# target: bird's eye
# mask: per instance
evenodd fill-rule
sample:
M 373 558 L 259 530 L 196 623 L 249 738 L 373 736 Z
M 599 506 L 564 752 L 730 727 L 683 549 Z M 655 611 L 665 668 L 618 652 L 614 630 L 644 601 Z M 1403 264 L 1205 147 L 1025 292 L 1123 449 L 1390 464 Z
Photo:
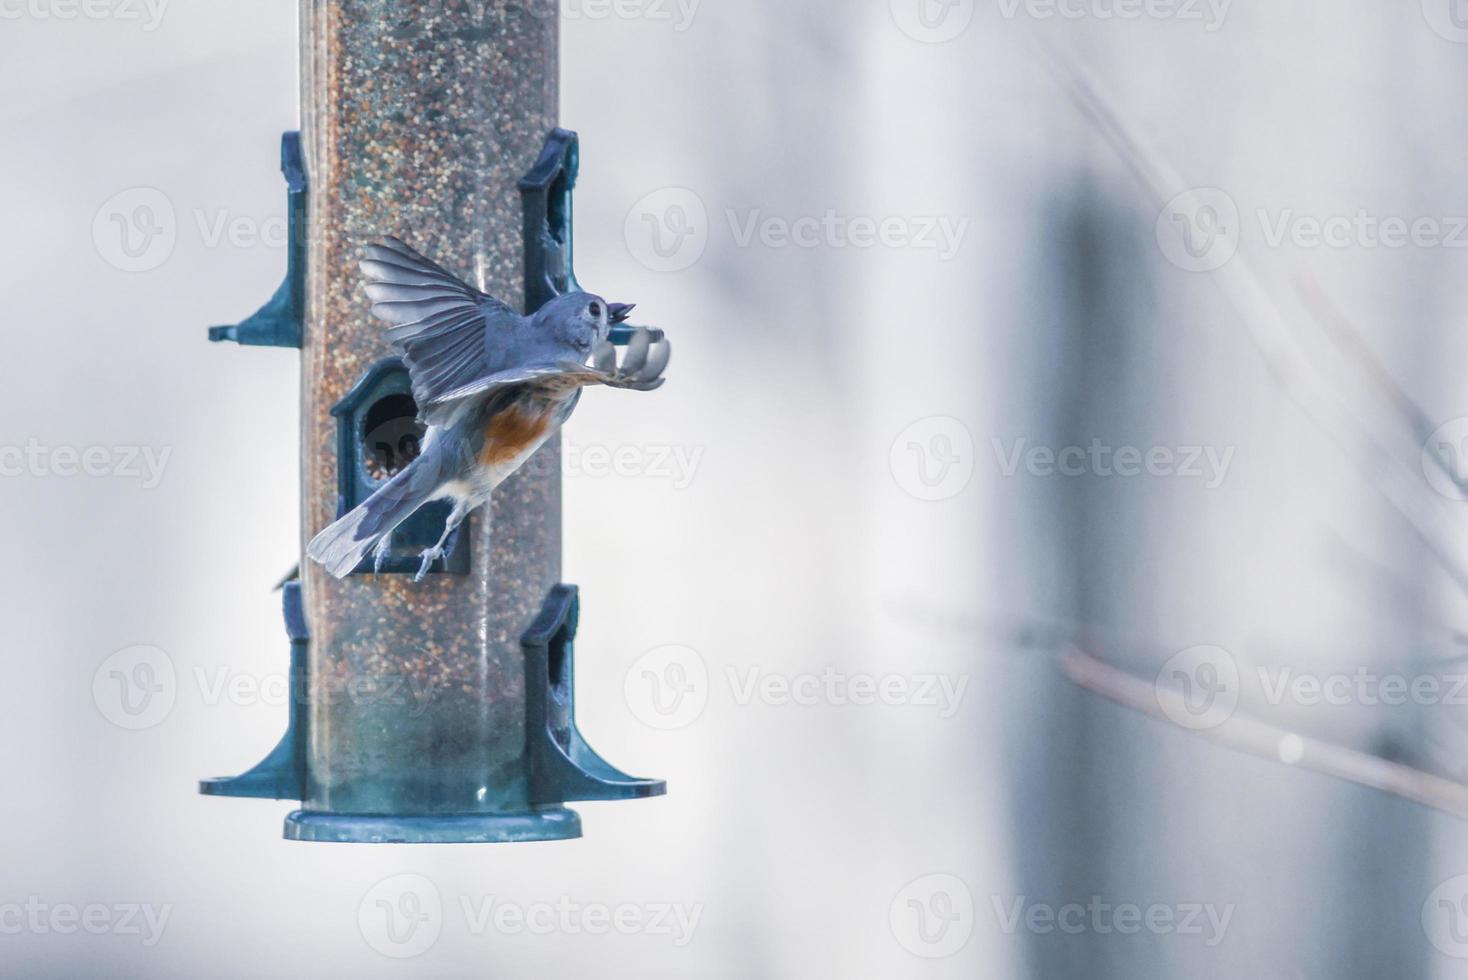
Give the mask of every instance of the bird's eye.
M 588 311 L 591 317 L 598 320 L 602 317 L 604 311 L 601 302 L 594 301 L 588 306 Z

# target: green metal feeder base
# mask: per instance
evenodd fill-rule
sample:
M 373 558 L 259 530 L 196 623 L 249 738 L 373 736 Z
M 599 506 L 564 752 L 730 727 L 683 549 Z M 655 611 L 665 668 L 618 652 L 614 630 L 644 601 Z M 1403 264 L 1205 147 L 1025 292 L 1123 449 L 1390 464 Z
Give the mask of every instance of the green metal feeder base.
M 573 811 L 563 807 L 552 807 L 520 813 L 425 816 L 392 816 L 348 815 L 296 810 L 285 819 L 284 838 L 298 841 L 352 843 L 510 843 L 574 839 L 582 836 L 580 817 Z

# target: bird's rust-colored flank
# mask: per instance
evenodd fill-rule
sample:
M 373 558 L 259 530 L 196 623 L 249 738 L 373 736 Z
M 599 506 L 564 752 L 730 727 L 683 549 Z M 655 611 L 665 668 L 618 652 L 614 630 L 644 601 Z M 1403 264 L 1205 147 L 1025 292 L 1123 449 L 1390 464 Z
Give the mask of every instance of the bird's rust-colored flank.
M 550 413 L 529 411 L 518 405 L 510 405 L 493 415 L 489 420 L 484 431 L 485 441 L 480 453 L 480 462 L 486 466 L 496 466 L 513 460 L 535 441 L 545 435 L 550 425 Z

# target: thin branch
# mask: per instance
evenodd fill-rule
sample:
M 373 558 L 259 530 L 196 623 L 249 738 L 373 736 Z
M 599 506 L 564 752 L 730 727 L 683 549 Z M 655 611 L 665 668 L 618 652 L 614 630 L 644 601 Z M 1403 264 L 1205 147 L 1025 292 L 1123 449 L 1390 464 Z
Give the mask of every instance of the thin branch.
M 1331 442 L 1350 457 L 1349 446 L 1362 439 L 1371 457 L 1391 461 L 1392 467 L 1365 467 L 1368 480 L 1407 524 L 1442 571 L 1468 596 L 1468 568 L 1449 548 L 1448 543 L 1460 537 L 1458 529 L 1448 526 L 1442 510 L 1442 499 L 1372 435 L 1370 430 L 1344 403 L 1312 363 L 1275 300 L 1241 253 L 1213 274 L 1213 279 L 1239 314 L 1246 331 L 1263 356 L 1266 367 L 1285 393 Z M 1079 66 L 1058 54 L 1044 40 L 1034 37 L 1043 59 L 1077 108 L 1134 173 L 1160 209 L 1189 188 L 1173 167 L 1148 145 Z
M 1216 727 L 1202 730 L 1175 725 L 1163 705 L 1183 711 L 1183 695 L 1147 682 L 1103 662 L 1074 646 L 1062 653 L 1059 663 L 1067 678 L 1080 687 L 1116 703 L 1229 748 L 1305 770 L 1313 771 L 1418 803 L 1461 818 L 1468 818 L 1468 787 L 1407 765 L 1310 737 L 1236 713 Z
M 1343 355 L 1359 367 L 1408 427 L 1419 446 L 1426 445 L 1437 427 L 1423 407 L 1396 380 L 1377 356 L 1356 326 L 1323 290 L 1313 276 L 1304 273 L 1296 280 L 1296 287 L 1304 304 L 1325 334 Z M 1428 453 L 1425 457 L 1432 460 L 1443 475 L 1468 496 L 1468 485 L 1438 453 Z
M 1320 739 L 1235 712 L 1213 729 L 1196 729 L 1178 725 L 1172 718 L 1189 716 L 1182 694 L 1100 659 L 1082 647 L 1107 631 L 1053 621 L 1017 619 L 1001 624 L 995 623 L 978 628 L 1003 640 L 1006 646 L 1051 657 L 1069 681 L 1088 691 L 1161 722 L 1242 752 L 1293 767 L 1309 770 L 1406 799 L 1460 817 L 1468 818 L 1468 786 L 1428 771 Z M 1163 650 L 1161 644 L 1127 641 L 1142 650 Z

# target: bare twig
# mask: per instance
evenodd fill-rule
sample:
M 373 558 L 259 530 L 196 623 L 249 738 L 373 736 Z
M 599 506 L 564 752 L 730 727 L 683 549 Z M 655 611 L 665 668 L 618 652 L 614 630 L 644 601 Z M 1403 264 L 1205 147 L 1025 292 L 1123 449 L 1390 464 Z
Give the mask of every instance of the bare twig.
M 1396 380 L 1377 356 L 1356 326 L 1319 285 L 1312 275 L 1302 274 L 1296 279 L 1296 287 L 1304 304 L 1325 334 L 1345 357 L 1357 365 L 1409 429 L 1418 446 L 1425 446 L 1438 427 L 1421 405 Z M 1438 470 L 1468 496 L 1468 485 L 1440 455 L 1428 452 L 1425 457 L 1433 462 Z
M 1129 647 L 1145 660 L 1148 652 L 1176 648 L 1131 637 L 1123 639 L 1108 631 L 1073 623 L 1023 618 L 1001 621 L 958 615 L 948 617 L 962 629 L 999 637 L 1006 646 L 1051 657 L 1068 680 L 1081 688 L 1154 719 L 1218 743 L 1278 763 L 1309 770 L 1400 797 L 1460 817 L 1468 818 L 1468 786 L 1428 771 L 1297 732 L 1236 712 L 1213 729 L 1196 729 L 1179 725 L 1172 719 L 1189 715 L 1181 693 L 1135 675 L 1088 652 L 1085 646 L 1099 643 Z M 1458 743 L 1440 745 L 1455 750 Z
M 1407 799 L 1458 817 L 1468 818 L 1468 787 L 1410 766 L 1310 737 L 1236 713 L 1221 724 L 1209 729 L 1179 728 L 1236 750 L 1343 780 Z M 1062 653 L 1060 663 L 1065 676 L 1080 687 L 1152 718 L 1174 725 L 1163 705 L 1172 698 L 1179 713 L 1183 708 L 1183 695 L 1140 679 L 1107 664 L 1074 646 Z
M 1346 453 L 1359 440 L 1365 444 L 1368 459 L 1388 460 L 1391 466 L 1365 466 L 1368 481 L 1404 520 L 1442 571 L 1468 596 L 1468 569 L 1449 545 L 1462 535 L 1446 521 L 1441 500 L 1402 460 L 1379 441 L 1343 400 L 1340 392 L 1325 379 L 1304 350 L 1275 299 L 1241 253 L 1213 274 L 1213 279 L 1240 316 L 1242 324 L 1261 353 L 1267 369 L 1283 391 L 1333 444 Z M 1171 165 L 1141 138 L 1082 69 L 1036 38 L 1041 55 L 1077 108 L 1134 173 L 1160 209 L 1190 189 Z

